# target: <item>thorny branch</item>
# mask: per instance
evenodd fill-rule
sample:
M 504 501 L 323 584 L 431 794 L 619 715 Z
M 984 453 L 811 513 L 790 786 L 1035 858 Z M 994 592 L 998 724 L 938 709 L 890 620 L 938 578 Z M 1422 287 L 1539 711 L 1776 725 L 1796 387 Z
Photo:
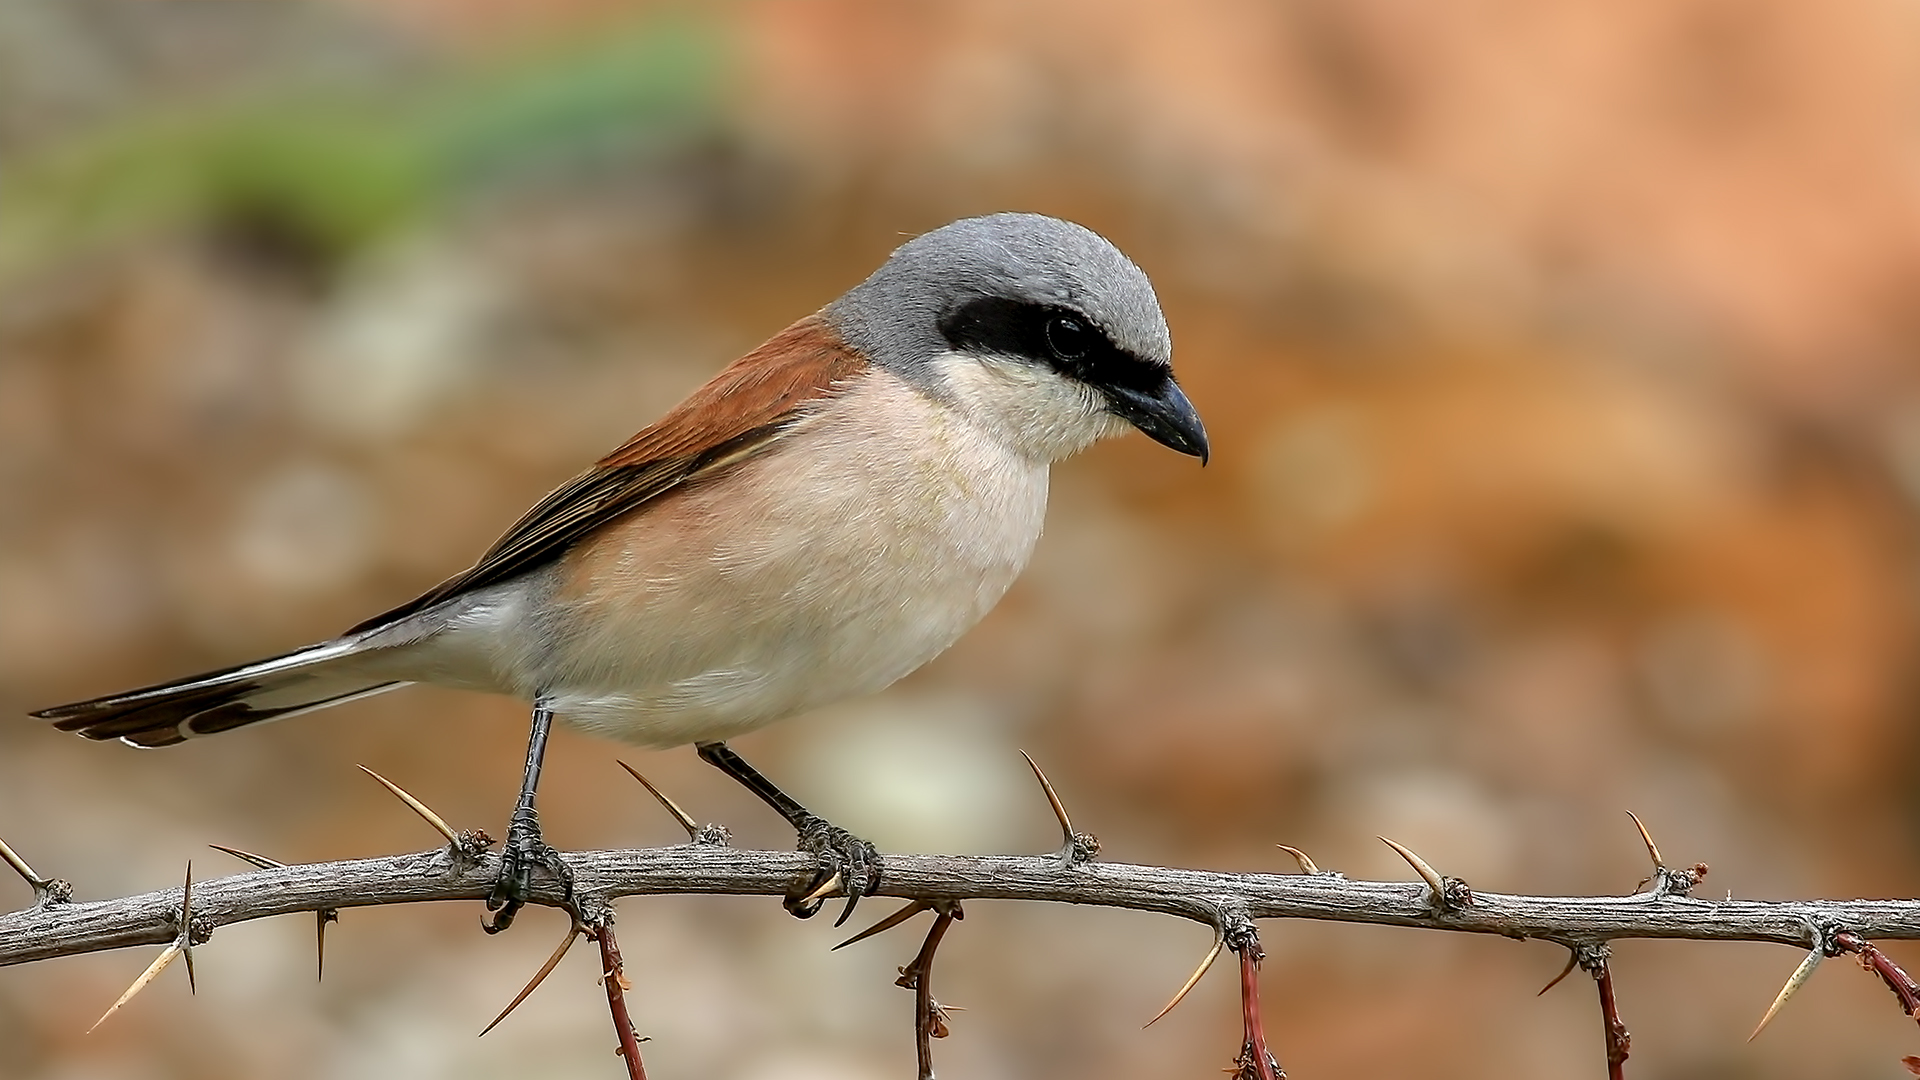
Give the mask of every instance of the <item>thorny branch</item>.
M 1602 944 L 1575 950 L 1575 960 L 1581 968 L 1591 974 L 1595 981 L 1602 1018 L 1609 1080 L 1623 1080 L 1625 1063 L 1629 1055 L 1631 1044 L 1631 1036 L 1620 1016 L 1615 995 L 1610 965 L 1611 949 Z
M 1243 1028 L 1243 1044 L 1232 1071 L 1233 1080 L 1286 1080 L 1286 1075 L 1270 1051 L 1262 1018 L 1258 979 L 1259 964 L 1265 955 L 1253 923 L 1241 917 L 1228 926 L 1221 936 L 1239 957 L 1240 987 Z
M 624 973 L 624 963 L 612 927 L 612 920 L 610 915 L 589 931 L 599 946 L 602 968 L 602 979 L 619 1043 L 619 1051 L 631 1080 L 645 1080 L 645 1072 L 638 1044 L 640 1040 L 634 1029 L 624 995 L 630 984 Z
M 1856 933 L 1843 931 L 1833 935 L 1832 942 L 1834 949 L 1856 955 L 1863 968 L 1877 975 L 1898 998 L 1902 1009 L 1909 1016 L 1920 1022 L 1920 985 L 1881 951 Z
M 1214 926 L 1222 909 L 1239 909 L 1253 919 L 1292 918 L 1425 928 L 1578 944 L 1625 938 L 1755 941 L 1809 947 L 1811 927 L 1844 927 L 1865 939 L 1920 940 L 1920 900 L 1724 900 L 1648 892 L 1622 896 L 1533 896 L 1474 891 L 1469 906 L 1436 911 L 1425 883 L 1352 881 L 1337 875 L 1238 874 L 1120 863 L 1091 863 L 1063 869 L 1055 856 L 890 855 L 880 895 L 933 901 L 1021 900 L 1093 905 L 1169 914 Z M 445 850 L 266 869 L 194 882 L 194 915 L 211 927 L 293 913 L 404 903 L 484 899 L 493 884 L 498 855 L 487 854 L 460 866 Z M 575 870 L 577 895 L 604 900 L 636 895 L 707 894 L 781 896 L 815 867 L 811 856 L 799 852 L 737 850 L 706 843 L 668 847 L 576 852 L 564 856 Z M 0 915 L 0 966 L 175 940 L 181 889 L 173 888 L 118 899 L 50 903 Z M 536 882 L 532 902 L 559 908 L 562 897 L 550 883 Z
M 1707 866 L 1670 869 L 1636 816 L 1654 871 L 1632 895 L 1558 897 L 1483 893 L 1438 872 L 1408 848 L 1382 836 L 1419 875 L 1419 883 L 1354 881 L 1318 868 L 1304 852 L 1281 845 L 1301 866 L 1299 875 L 1239 874 L 1093 861 L 1099 841 L 1074 830 L 1058 797 L 1034 764 L 1066 840 L 1053 856 L 890 856 L 879 894 L 908 898 L 909 905 L 842 944 L 866 939 L 929 909 L 938 916 L 917 956 L 901 970 L 900 984 L 914 990 L 919 1076 L 932 1078 L 931 1039 L 946 1036 L 946 1011 L 931 994 L 933 955 L 966 900 L 1026 900 L 1093 905 L 1177 915 L 1215 928 L 1215 945 L 1160 1016 L 1175 1007 L 1225 945 L 1239 956 L 1244 1044 L 1232 1070 L 1240 1080 L 1285 1080 L 1267 1044 L 1260 1012 L 1256 918 L 1292 918 L 1401 926 L 1553 941 L 1570 949 L 1570 963 L 1541 993 L 1579 966 L 1595 978 L 1601 1006 L 1609 1078 L 1621 1080 L 1631 1041 L 1615 1002 L 1607 942 L 1620 938 L 1756 941 L 1798 945 L 1810 951 L 1755 1030 L 1756 1036 L 1823 957 L 1850 952 L 1896 994 L 1904 1011 L 1920 1021 L 1920 986 L 1867 939 L 1920 939 L 1920 899 L 1779 901 L 1695 898 L 1692 894 Z M 485 898 L 499 873 L 485 833 L 455 831 L 410 794 L 369 772 L 448 840 L 446 848 L 415 854 L 296 866 L 222 847 L 261 869 L 200 883 L 188 873 L 182 888 L 94 902 L 73 902 L 68 883 L 39 876 L 16 852 L 0 843 L 0 856 L 33 891 L 32 907 L 0 915 L 0 966 L 147 944 L 168 946 L 110 1010 L 109 1016 L 178 956 L 186 958 L 221 925 L 298 912 L 314 913 L 323 925 L 346 907 Z M 579 852 L 564 856 L 574 873 L 573 910 L 598 912 L 589 922 L 575 921 L 566 939 L 489 1030 L 535 989 L 582 933 L 598 942 L 609 1006 L 630 1080 L 644 1080 L 644 1069 L 623 993 L 629 986 L 612 928 L 612 901 L 624 896 L 678 894 L 787 895 L 815 866 L 806 853 L 733 850 L 718 827 L 702 828 L 637 773 L 633 773 L 689 832 L 690 843 L 671 847 Z M 568 902 L 550 882 L 536 882 L 531 902 L 563 908 Z M 1920 1075 L 1920 1057 L 1902 1061 Z
M 915 991 L 915 1020 L 917 1080 L 934 1080 L 931 1039 L 948 1037 L 948 1011 L 932 995 L 932 966 L 935 955 L 945 935 L 954 922 L 964 918 L 962 907 L 957 902 L 935 906 L 936 918 L 919 952 L 909 964 L 901 968 L 897 985 Z

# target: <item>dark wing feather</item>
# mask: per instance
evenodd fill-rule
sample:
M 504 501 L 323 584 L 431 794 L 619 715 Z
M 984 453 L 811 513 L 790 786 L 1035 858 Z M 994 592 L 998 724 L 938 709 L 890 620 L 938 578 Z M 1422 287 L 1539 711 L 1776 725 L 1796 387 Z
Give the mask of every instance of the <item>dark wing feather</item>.
M 868 367 L 866 361 L 853 353 L 818 315 L 803 318 L 728 367 L 658 421 L 535 505 L 471 568 L 409 602 L 353 627 L 348 634 L 376 629 L 412 615 L 459 594 L 498 583 L 550 561 L 595 530 L 692 481 L 709 478 L 771 448 L 804 413 L 802 406 L 827 396 Z

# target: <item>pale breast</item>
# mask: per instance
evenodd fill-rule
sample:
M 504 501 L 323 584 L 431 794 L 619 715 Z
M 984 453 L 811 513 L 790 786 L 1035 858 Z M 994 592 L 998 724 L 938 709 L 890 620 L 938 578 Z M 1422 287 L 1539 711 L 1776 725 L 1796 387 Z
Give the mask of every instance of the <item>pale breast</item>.
M 925 663 L 983 617 L 1023 569 L 1041 529 L 1047 490 L 1047 466 L 990 438 L 952 410 L 880 371 L 834 399 L 769 453 L 708 484 L 689 486 L 595 536 L 557 565 L 551 584 L 554 616 L 543 629 L 539 678 L 565 718 L 618 737 L 658 745 L 725 738 L 834 700 L 878 690 Z

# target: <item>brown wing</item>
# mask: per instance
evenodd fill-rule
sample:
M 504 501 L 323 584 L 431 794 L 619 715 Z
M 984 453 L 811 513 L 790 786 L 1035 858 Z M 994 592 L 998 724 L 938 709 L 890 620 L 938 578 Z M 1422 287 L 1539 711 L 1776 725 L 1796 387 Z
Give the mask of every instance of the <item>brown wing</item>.
M 867 362 L 850 350 L 817 314 L 800 320 L 732 364 L 665 415 L 583 473 L 544 498 L 503 535 L 474 566 L 415 599 L 350 629 L 349 634 L 375 629 L 414 614 L 458 594 L 497 583 L 558 557 L 564 550 L 594 530 L 691 481 L 715 475 L 772 447 L 803 413 L 802 405 L 826 396 L 867 369 Z

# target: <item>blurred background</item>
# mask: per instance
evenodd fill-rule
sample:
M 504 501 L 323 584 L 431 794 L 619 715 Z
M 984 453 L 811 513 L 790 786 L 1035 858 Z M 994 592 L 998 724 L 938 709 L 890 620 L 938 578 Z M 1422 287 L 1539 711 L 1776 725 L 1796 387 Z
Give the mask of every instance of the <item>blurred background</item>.
M 903 4 L 872 0 L 653 7 L 584 0 L 0 0 L 0 836 L 92 899 L 241 870 L 209 841 L 298 862 L 426 848 L 431 835 L 352 766 L 377 768 L 462 825 L 503 833 L 524 747 L 523 705 L 424 688 L 156 754 L 82 742 L 26 719 L 25 710 L 247 660 L 328 636 L 466 566 L 522 509 L 744 350 L 860 279 L 905 237 L 966 214 L 1021 208 L 1072 217 L 1110 236 L 1154 277 L 1175 335 L 1177 368 L 1215 439 L 1207 469 L 1136 436 L 1058 467 L 1048 532 L 1025 579 L 973 635 L 888 693 L 739 740 L 738 747 L 809 805 L 894 851 L 1044 851 L 1058 833 L 1016 750 L 1032 751 L 1112 860 L 1289 871 L 1284 842 L 1351 876 L 1409 878 L 1378 833 L 1487 891 L 1627 893 L 1646 872 L 1631 807 L 1674 861 L 1711 863 L 1703 894 L 1773 897 L 1920 895 L 1920 687 L 1912 675 L 1920 581 L 1920 10 L 1888 0 L 1428 5 L 1379 0 Z M 594 962 L 584 947 L 500 1030 L 474 1039 L 565 931 L 549 910 L 490 940 L 470 904 L 346 911 L 316 986 L 308 918 L 226 927 L 198 956 L 198 996 L 173 972 L 95 1034 L 81 1034 L 150 958 L 130 951 L 0 970 L 0 1075 L 38 1079 L 619 1076 Z M 1564 957 L 1555 947 L 1384 928 L 1267 923 L 1266 999 L 1279 1058 L 1295 1077 L 1597 1077 L 1604 1067 L 1592 991 L 1579 979 L 1536 999 Z M 831 954 L 827 921 L 793 924 L 770 898 L 624 900 L 620 933 L 655 1076 L 860 1080 L 911 1075 L 910 995 L 891 985 L 918 929 Z M 1239 1047 L 1233 978 L 1222 968 L 1168 1019 L 1141 1031 L 1210 942 L 1203 927 L 1145 914 L 979 903 L 947 941 L 938 996 L 964 1007 L 938 1054 L 944 1076 L 1030 1078 L 1211 1076 Z M 1781 947 L 1622 942 L 1615 962 L 1637 1077 L 1898 1077 L 1916 1032 L 1869 976 L 1831 964 L 1759 1042 L 1743 1039 L 1799 956 Z M 542 812 L 563 848 L 675 844 L 682 835 L 613 762 L 622 756 L 744 845 L 788 847 L 786 827 L 686 750 L 651 753 L 565 733 L 550 751 Z

